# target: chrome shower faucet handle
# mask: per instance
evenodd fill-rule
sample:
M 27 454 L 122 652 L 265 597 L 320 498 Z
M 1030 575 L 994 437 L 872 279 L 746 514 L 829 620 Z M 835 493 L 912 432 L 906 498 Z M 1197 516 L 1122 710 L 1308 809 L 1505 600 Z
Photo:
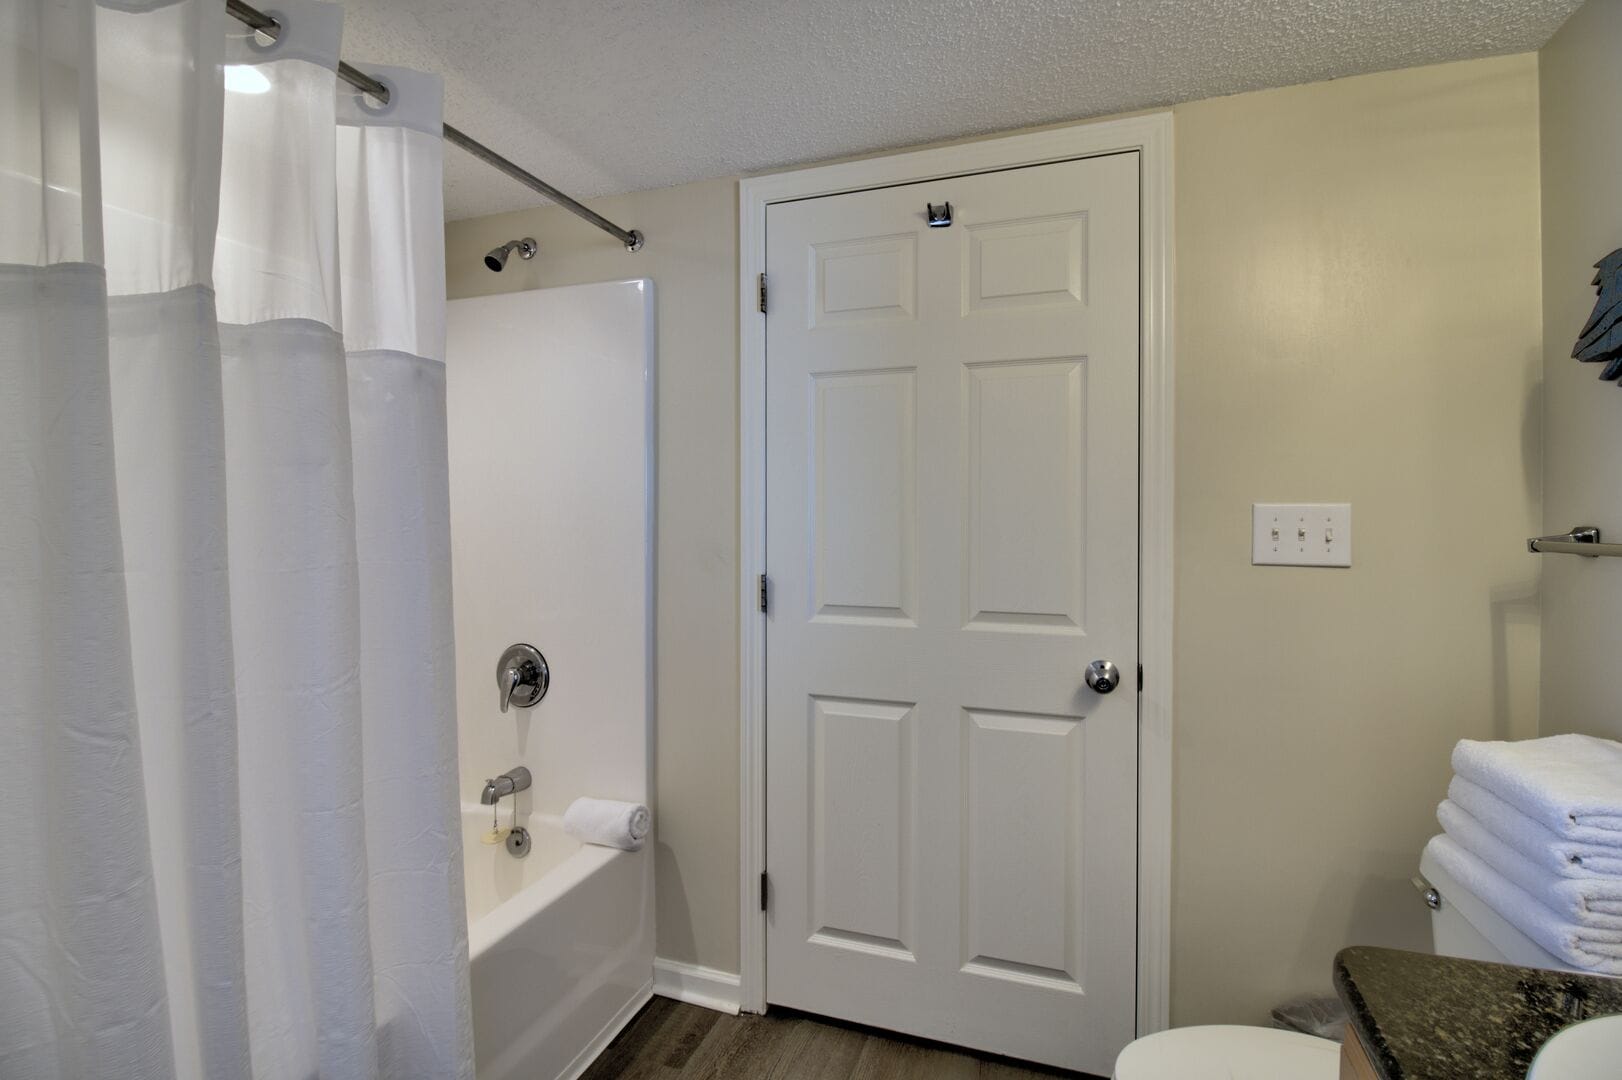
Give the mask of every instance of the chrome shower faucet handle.
M 506 649 L 498 662 L 496 675 L 500 694 L 500 708 L 503 713 L 509 711 L 509 706 L 528 708 L 538 704 L 548 692 L 550 680 L 549 666 L 543 655 L 532 645 L 518 643 Z

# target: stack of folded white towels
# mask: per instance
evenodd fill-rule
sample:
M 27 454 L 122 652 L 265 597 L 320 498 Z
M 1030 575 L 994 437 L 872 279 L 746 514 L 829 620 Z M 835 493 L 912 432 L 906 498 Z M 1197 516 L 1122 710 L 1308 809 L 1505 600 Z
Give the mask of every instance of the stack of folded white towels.
M 1436 815 L 1445 832 L 1429 841 L 1428 850 L 1440 866 L 1531 939 L 1576 968 L 1622 976 L 1622 743 L 1576 734 L 1513 742 L 1460 741 L 1452 755 L 1454 776 Z

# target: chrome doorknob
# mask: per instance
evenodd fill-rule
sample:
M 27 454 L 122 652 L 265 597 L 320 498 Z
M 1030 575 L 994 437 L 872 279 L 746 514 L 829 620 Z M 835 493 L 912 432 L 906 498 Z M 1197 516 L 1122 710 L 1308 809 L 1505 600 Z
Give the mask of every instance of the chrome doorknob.
M 1086 684 L 1098 694 L 1108 694 L 1115 690 L 1120 683 L 1120 670 L 1111 660 L 1095 660 L 1088 665 L 1085 675 Z

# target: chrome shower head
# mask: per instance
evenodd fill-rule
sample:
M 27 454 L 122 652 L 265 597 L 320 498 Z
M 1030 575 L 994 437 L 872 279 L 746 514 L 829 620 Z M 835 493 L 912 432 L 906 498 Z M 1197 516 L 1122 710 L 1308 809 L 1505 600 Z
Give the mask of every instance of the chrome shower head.
M 504 267 L 511 253 L 516 250 L 522 259 L 529 260 L 534 257 L 538 249 L 536 241 L 532 238 L 525 238 L 518 240 L 512 240 L 490 251 L 484 258 L 485 267 L 494 272 L 500 272 Z

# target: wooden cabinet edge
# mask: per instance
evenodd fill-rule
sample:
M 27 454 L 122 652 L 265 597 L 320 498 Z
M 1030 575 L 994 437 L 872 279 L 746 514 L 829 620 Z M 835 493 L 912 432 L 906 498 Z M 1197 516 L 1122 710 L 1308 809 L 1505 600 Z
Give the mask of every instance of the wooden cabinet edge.
M 1339 1080 L 1380 1080 L 1357 1035 L 1349 1023 L 1345 1029 L 1340 1058 Z

